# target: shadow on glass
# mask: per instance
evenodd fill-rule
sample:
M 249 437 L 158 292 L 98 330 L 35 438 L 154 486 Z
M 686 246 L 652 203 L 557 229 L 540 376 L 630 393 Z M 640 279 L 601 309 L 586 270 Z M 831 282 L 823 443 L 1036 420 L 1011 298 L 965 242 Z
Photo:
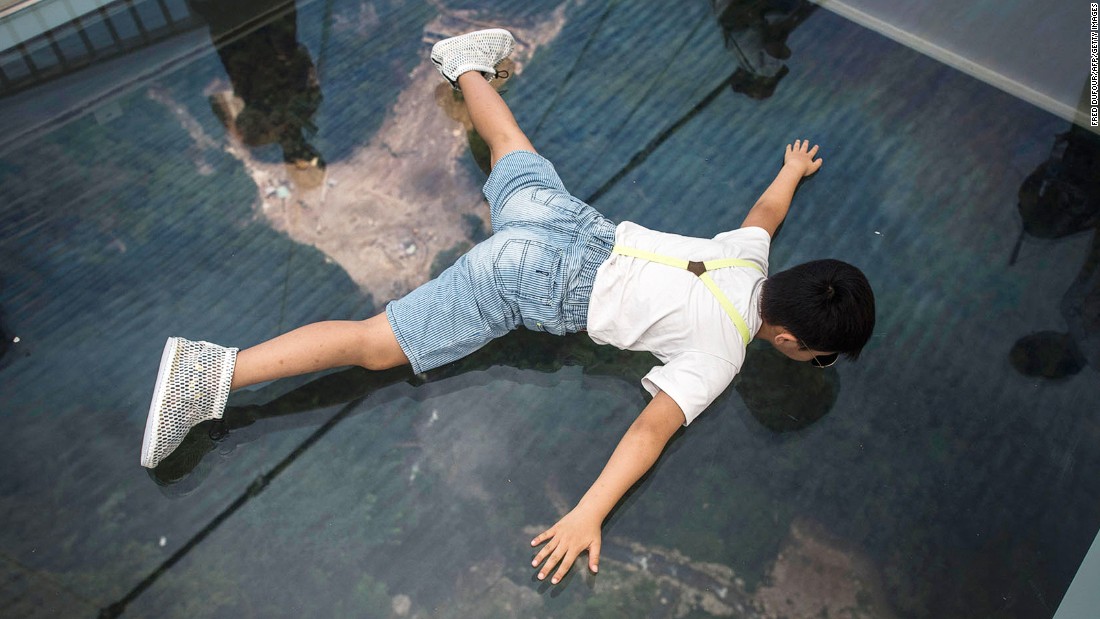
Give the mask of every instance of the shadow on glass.
M 785 62 L 792 53 L 786 42 L 790 34 L 813 13 L 817 6 L 807 0 L 711 0 L 716 18 L 721 28 L 726 47 L 734 53 L 738 66 L 729 81 L 733 90 L 754 99 L 765 99 L 773 95 L 780 80 L 790 72 Z
M 1087 365 L 1100 372 L 1100 237 L 1100 135 L 1075 124 L 1066 132 L 1056 136 L 1048 159 L 1026 178 L 1019 191 L 1018 208 L 1022 218 L 1022 232 L 1009 264 L 1014 264 L 1018 258 L 1023 239 L 1027 236 L 1043 239 L 1056 239 L 1089 232 L 1093 234 L 1091 248 L 1075 279 L 1062 297 L 1061 312 L 1067 327 L 1067 332 L 1044 330 L 1020 337 L 1008 354 L 1013 367 L 1023 375 L 1054 379 L 1064 378 L 1078 373 Z M 1088 95 L 1087 88 L 1081 103 L 1082 110 L 1087 110 Z
M 494 341 L 472 355 L 451 364 L 417 376 L 408 366 L 378 372 L 355 367 L 329 374 L 285 393 L 277 381 L 259 391 L 234 393 L 222 419 L 202 422 L 191 429 L 179 447 L 148 473 L 167 496 L 183 496 L 198 488 L 218 461 L 207 456 L 216 451 L 222 458 L 230 455 L 238 446 L 252 442 L 267 433 L 293 428 L 319 426 L 333 416 L 328 407 L 357 402 L 389 386 L 401 383 L 418 386 L 465 374 L 465 380 L 455 389 L 469 389 L 471 380 L 493 380 L 492 376 L 476 374 L 497 365 L 552 374 L 567 366 L 581 366 L 585 375 L 611 377 L 637 386 L 640 398 L 648 397 L 636 379 L 647 372 L 655 362 L 651 355 L 596 345 L 585 333 L 555 336 L 520 329 Z M 826 415 L 835 404 L 839 390 L 839 374 L 834 368 L 822 369 L 786 357 L 768 346 L 757 343 L 750 346 L 753 351 L 733 386 L 753 418 L 765 428 L 778 434 L 803 430 Z M 369 412 L 374 406 L 355 406 L 352 415 Z M 722 409 L 723 396 L 713 406 Z M 264 402 L 259 404 L 242 403 L 242 400 Z

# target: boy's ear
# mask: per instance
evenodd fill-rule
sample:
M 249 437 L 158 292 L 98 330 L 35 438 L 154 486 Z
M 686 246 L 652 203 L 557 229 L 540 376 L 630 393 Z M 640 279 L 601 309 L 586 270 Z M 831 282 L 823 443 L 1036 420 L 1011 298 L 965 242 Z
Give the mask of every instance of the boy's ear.
M 796 345 L 800 345 L 798 340 L 795 336 L 785 329 L 782 329 L 778 334 L 774 336 L 774 343 L 778 346 L 784 344 L 792 343 Z

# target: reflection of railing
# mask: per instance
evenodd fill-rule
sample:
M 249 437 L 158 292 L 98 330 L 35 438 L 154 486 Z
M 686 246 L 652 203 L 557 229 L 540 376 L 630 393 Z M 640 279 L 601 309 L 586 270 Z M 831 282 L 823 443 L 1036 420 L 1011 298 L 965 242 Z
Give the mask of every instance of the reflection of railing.
M 36 3 L 3 18 L 0 26 L 0 96 L 6 96 L 44 82 L 82 69 L 93 63 L 130 53 L 176 35 L 205 25 L 203 21 L 190 10 L 184 0 L 62 0 Z

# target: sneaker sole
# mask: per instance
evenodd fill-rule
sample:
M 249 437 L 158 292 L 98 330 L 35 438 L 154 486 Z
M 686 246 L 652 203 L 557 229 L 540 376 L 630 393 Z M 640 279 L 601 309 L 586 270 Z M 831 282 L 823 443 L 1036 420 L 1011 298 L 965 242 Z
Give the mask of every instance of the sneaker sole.
M 168 338 L 163 352 L 145 429 L 141 455 L 141 466 L 151 469 L 155 466 L 152 462 L 152 449 L 156 442 L 156 430 L 159 426 L 166 383 L 170 374 L 178 344 L 178 338 Z

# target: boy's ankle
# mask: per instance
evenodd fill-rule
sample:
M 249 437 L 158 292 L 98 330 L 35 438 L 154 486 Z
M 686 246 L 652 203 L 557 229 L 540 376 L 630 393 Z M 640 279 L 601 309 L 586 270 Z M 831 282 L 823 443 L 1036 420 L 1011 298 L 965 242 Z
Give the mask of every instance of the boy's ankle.
M 455 81 L 455 85 L 457 88 L 461 88 L 463 82 L 473 79 L 485 80 L 485 74 L 480 71 L 471 69 L 460 74 Z

